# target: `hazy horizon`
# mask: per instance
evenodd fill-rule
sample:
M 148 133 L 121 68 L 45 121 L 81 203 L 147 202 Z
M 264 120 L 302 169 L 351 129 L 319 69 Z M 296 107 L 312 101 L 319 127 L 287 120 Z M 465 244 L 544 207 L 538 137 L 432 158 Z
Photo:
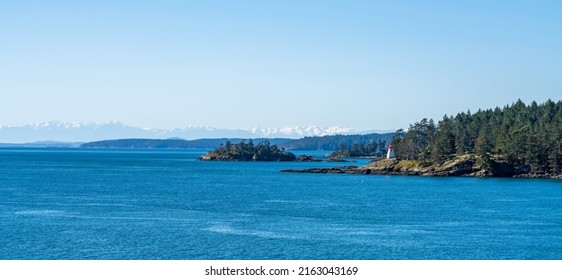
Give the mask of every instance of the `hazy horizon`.
M 378 133 L 388 133 L 393 131 L 375 130 L 361 130 L 345 127 L 292 126 L 278 127 L 261 127 L 232 129 L 196 126 L 190 126 L 172 129 L 144 128 L 132 126 L 120 122 L 74 123 L 53 121 L 42 123 L 31 124 L 20 126 L 5 126 L 0 124 L 0 143 L 12 143 L 17 144 L 49 141 L 60 142 L 87 142 L 113 139 L 140 138 L 159 139 L 180 138 L 188 140 L 212 138 L 240 138 L 244 139 L 255 138 L 286 138 L 295 139 L 310 136 L 344 135 Z

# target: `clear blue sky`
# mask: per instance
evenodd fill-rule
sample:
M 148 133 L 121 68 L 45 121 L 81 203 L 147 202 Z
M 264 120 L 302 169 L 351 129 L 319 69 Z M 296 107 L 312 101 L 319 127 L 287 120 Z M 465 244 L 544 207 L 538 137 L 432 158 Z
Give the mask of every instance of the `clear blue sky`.
M 290 125 L 346 126 L 361 129 L 397 129 L 424 117 L 440 119 L 444 114 L 507 105 L 520 98 L 526 101 L 562 100 L 562 1 L 556 1 L 215 1 L 22 1 L 0 1 L 0 124 L 16 125 L 53 120 L 86 122 L 115 120 L 141 127 L 166 128 L 200 125 L 224 128 L 275 127 Z

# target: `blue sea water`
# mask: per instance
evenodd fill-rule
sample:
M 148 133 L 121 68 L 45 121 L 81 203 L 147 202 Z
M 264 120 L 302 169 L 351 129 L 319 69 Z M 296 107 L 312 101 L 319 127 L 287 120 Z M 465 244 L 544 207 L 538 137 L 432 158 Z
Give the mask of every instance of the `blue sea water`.
M 313 162 L 202 162 L 194 160 L 206 151 L 200 150 L 25 149 L 21 148 L 2 148 L 0 152 L 0 259 L 562 259 L 562 181 L 523 179 L 436 178 L 397 176 L 280 173 L 281 169 L 337 166 L 343 163 Z

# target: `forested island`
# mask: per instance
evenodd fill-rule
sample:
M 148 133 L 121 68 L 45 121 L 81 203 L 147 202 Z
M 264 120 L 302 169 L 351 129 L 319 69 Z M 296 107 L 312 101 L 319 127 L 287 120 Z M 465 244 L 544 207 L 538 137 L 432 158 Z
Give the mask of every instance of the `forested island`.
M 266 140 L 255 145 L 251 139 L 247 142 L 243 140 L 237 144 L 233 144 L 228 140 L 224 144 L 200 157 L 199 160 L 228 161 L 293 161 L 298 158 L 292 153 L 288 152 L 274 144 L 272 145 Z
M 469 111 L 452 116 L 445 115 L 437 124 L 432 120 L 423 119 L 411 125 L 407 131 L 399 130 L 395 133 L 391 141 L 395 149 L 396 158 L 378 161 L 363 167 L 343 168 L 326 170 L 322 169 L 306 170 L 304 172 L 325 173 L 393 174 L 439 176 L 519 177 L 548 178 L 562 178 L 562 102 L 547 101 L 540 105 L 534 102 L 528 105 L 519 100 L 510 106 L 479 111 L 473 114 Z M 286 170 L 290 172 L 303 172 L 302 170 Z
M 380 139 L 377 141 L 372 141 L 366 144 L 360 143 L 356 143 L 350 146 L 346 146 L 345 144 L 341 143 L 339 149 L 327 155 L 328 157 L 333 158 L 342 158 L 365 157 L 382 157 L 386 155 L 387 150 L 387 146 L 386 141 Z

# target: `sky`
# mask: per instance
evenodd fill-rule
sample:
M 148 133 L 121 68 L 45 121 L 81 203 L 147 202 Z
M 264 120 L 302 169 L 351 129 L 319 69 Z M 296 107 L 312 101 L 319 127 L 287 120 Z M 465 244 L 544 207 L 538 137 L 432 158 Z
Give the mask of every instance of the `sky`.
M 562 100 L 562 1 L 315 1 L 309 0 L 285 1 L 170 1 L 32 1 L 0 1 L 0 125 L 18 125 L 48 121 L 92 122 L 119 121 L 134 126 L 166 129 L 196 125 L 224 128 L 277 127 L 292 125 L 343 126 L 366 130 L 370 129 L 389 130 L 403 128 L 423 118 L 441 119 L 443 115 L 507 105 L 519 99 L 526 101 Z

